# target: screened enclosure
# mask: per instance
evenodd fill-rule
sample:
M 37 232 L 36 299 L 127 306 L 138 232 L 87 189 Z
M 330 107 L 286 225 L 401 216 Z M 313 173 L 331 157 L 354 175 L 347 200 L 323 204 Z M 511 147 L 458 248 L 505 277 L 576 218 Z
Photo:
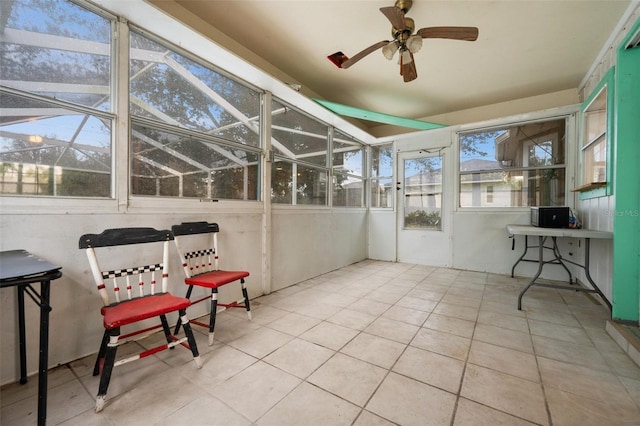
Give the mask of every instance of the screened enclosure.
M 2 120 L 0 124 L 0 193 L 7 195 L 114 198 L 115 173 L 128 173 L 128 196 L 261 201 L 261 169 L 268 145 L 273 152 L 271 200 L 280 204 L 329 206 L 364 207 L 364 144 L 280 100 L 264 103 L 264 92 L 205 61 L 188 51 L 133 25 L 127 25 L 99 9 L 67 1 L 18 0 L 3 3 L 3 19 L 0 30 Z M 127 147 L 127 171 L 116 165 L 116 152 Z M 114 42 L 116 34 L 128 34 L 128 48 Z M 262 129 L 265 122 L 271 125 L 271 137 L 267 144 Z M 124 58 L 129 65 L 125 76 L 116 65 Z M 117 129 L 124 127 L 128 130 L 126 144 Z M 114 94 L 127 93 L 128 102 Z

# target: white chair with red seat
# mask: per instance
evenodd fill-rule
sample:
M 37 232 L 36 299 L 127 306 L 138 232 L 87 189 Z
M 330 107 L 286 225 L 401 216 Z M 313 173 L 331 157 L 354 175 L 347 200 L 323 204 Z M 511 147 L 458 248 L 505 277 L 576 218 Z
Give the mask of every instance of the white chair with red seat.
M 94 368 L 93 376 L 101 375 L 95 409 L 96 413 L 103 409 L 112 372 L 114 367 L 149 356 L 161 351 L 181 345 L 190 350 L 198 368 L 203 367 L 186 311 L 191 303 L 187 298 L 173 296 L 168 290 L 168 277 L 169 247 L 173 236 L 169 230 L 158 230 L 151 228 L 121 228 L 106 230 L 100 234 L 86 234 L 79 239 L 79 248 L 86 251 L 92 273 L 103 303 L 101 310 L 105 330 Z M 163 329 L 167 343 L 158 346 L 116 361 L 116 353 L 119 346 L 127 342 L 130 337 L 143 335 L 135 340 L 150 336 L 158 327 Z M 186 335 L 181 338 L 171 334 L 166 315 L 175 312 L 177 313 Z M 121 327 L 132 325 L 158 316 L 161 322 L 154 326 L 139 329 L 121 336 Z M 101 260 L 111 265 L 118 264 L 118 268 L 101 269 L 95 249 L 100 249 Z M 120 267 L 123 262 L 131 263 L 141 261 L 143 266 L 132 266 Z M 113 294 L 113 300 L 109 297 L 108 285 L 104 283 L 110 281 Z M 160 285 L 157 284 L 156 275 L 159 275 Z M 155 263 L 145 263 L 152 258 Z M 122 287 L 120 281 L 124 281 L 126 285 Z M 128 245 L 137 245 L 127 249 Z
M 248 319 L 252 320 L 250 305 L 247 289 L 245 285 L 245 278 L 249 276 L 249 272 L 240 270 L 220 270 L 219 265 L 218 237 L 219 227 L 217 223 L 210 223 L 204 222 L 188 222 L 172 226 L 175 244 L 180 257 L 185 274 L 185 283 L 189 286 L 185 298 L 190 299 L 194 286 L 210 289 L 210 295 L 192 301 L 193 304 L 208 300 L 211 300 L 209 325 L 195 320 L 191 323 L 209 328 L 209 346 L 213 344 L 215 328 L 216 314 L 219 308 L 246 308 Z M 218 300 L 218 288 L 234 282 L 239 282 L 244 299 L 225 304 L 221 303 Z M 179 322 L 174 332 L 177 333 L 180 327 Z

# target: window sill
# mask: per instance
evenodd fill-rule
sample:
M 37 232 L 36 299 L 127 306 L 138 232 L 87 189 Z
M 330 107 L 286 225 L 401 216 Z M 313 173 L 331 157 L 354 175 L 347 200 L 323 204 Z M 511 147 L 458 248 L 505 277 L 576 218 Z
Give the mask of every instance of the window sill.
M 596 189 L 604 187 L 607 185 L 607 182 L 593 182 L 583 185 L 579 186 L 571 190 L 573 192 L 587 192 Z

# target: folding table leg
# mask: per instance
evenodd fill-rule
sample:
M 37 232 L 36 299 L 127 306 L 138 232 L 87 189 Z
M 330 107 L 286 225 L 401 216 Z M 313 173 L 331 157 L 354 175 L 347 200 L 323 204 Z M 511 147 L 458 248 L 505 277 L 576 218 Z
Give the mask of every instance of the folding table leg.
M 17 290 L 18 306 L 19 341 L 20 371 L 20 384 L 27 383 L 26 339 L 25 324 L 24 286 L 20 285 Z
M 40 339 L 39 368 L 38 391 L 38 426 L 46 426 L 47 398 L 48 376 L 48 353 L 49 331 L 49 316 L 51 309 L 49 304 L 50 296 L 50 281 L 46 280 L 41 282 L 40 303 Z

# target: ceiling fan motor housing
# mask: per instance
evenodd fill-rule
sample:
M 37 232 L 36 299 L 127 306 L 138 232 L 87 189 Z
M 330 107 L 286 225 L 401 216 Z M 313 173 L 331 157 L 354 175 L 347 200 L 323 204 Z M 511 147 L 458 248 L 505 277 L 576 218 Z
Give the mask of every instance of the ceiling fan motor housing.
M 395 4 L 395 8 L 396 7 L 402 10 L 405 14 L 409 11 L 412 6 L 412 0 L 396 0 Z
M 408 17 L 404 17 L 405 28 L 399 29 L 392 27 L 391 33 L 393 38 L 398 40 L 401 42 L 405 42 L 413 33 L 415 29 L 415 23 L 413 19 Z

